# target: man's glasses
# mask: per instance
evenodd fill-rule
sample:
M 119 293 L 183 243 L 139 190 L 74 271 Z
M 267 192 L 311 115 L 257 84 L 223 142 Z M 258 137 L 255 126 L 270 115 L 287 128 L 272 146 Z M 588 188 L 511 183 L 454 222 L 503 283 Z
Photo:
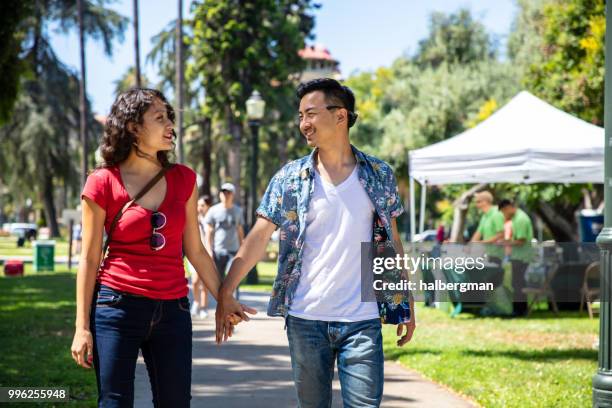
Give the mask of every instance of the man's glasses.
M 162 228 L 166 225 L 166 215 L 160 212 L 156 212 L 151 215 L 151 225 L 153 229 L 152 234 L 150 238 L 150 248 L 155 251 L 161 250 L 165 246 L 166 242 L 165 236 L 157 231 Z
M 324 107 L 326 110 L 339 109 L 347 109 L 343 106 L 335 105 L 329 105 Z M 305 116 L 309 118 L 313 118 L 318 113 L 314 112 L 307 112 Z M 303 116 L 298 116 L 296 119 L 296 125 L 300 126 L 300 124 L 304 118 Z

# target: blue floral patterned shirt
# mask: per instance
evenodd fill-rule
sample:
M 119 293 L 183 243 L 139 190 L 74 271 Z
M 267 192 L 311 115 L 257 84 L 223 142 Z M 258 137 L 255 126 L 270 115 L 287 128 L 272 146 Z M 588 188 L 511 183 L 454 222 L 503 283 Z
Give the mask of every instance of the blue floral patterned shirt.
M 310 154 L 287 164 L 272 177 L 261 202 L 256 212 L 258 216 L 265 218 L 280 228 L 280 238 L 278 264 L 278 270 L 268 308 L 268 315 L 286 317 L 296 291 L 301 272 L 301 265 L 306 229 L 306 216 L 314 189 L 314 156 L 316 149 Z M 404 212 L 399 195 L 397 184 L 391 167 L 383 161 L 366 154 L 351 146 L 358 164 L 358 177 L 372 203 L 389 240 L 393 239 L 390 220 Z

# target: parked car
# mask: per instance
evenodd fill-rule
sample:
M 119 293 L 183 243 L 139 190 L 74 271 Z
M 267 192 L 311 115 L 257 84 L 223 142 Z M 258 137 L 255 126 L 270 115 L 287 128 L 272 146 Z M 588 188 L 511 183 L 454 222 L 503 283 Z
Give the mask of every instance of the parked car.
M 36 224 L 32 223 L 8 223 L 3 225 L 3 230 L 8 231 L 10 235 L 16 236 L 18 239 L 18 247 L 22 247 L 27 239 L 28 242 L 37 239 L 38 230 Z
M 437 232 L 437 230 L 429 229 L 431 230 L 426 230 L 422 233 L 419 233 L 415 234 L 414 242 L 432 242 L 436 240 Z

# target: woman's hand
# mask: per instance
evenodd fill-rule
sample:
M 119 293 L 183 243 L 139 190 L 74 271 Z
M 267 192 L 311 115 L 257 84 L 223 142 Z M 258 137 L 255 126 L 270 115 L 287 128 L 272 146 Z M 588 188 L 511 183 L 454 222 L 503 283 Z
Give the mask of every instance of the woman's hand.
M 77 364 L 85 368 L 91 368 L 93 357 L 93 338 L 90 330 L 86 329 L 76 329 L 73 341 L 71 348 L 71 353 L 73 358 Z

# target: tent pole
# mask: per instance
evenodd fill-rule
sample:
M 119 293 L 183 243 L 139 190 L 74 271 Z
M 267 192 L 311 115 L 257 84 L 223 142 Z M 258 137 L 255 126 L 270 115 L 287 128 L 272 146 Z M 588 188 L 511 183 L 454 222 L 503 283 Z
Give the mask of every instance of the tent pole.
M 422 233 L 424 232 L 425 215 L 426 205 L 426 201 L 427 185 L 424 181 L 421 185 L 421 201 L 420 210 L 419 217 L 420 215 L 419 224 L 419 232 Z
M 411 175 L 409 178 L 410 200 L 410 242 L 414 242 L 416 230 L 415 204 L 415 192 L 414 179 Z

